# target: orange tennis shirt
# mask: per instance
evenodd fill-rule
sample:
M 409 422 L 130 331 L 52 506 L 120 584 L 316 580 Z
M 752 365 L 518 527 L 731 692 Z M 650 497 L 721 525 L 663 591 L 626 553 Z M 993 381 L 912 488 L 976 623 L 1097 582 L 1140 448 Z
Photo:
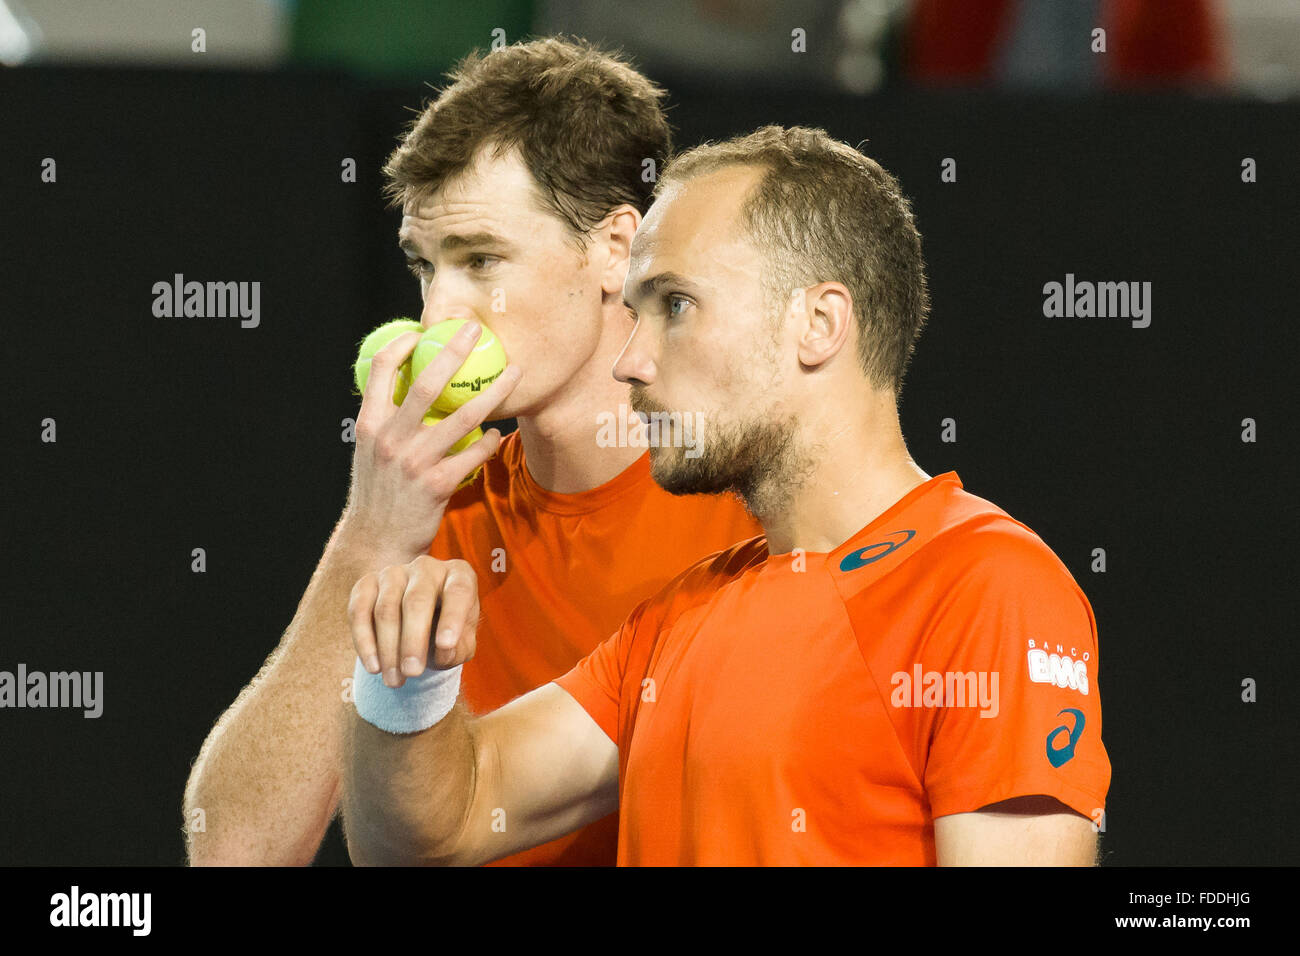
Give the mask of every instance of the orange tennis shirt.
M 1099 823 L 1112 771 L 1101 737 L 1096 626 L 1090 604 L 1067 569 L 1038 536 L 991 503 L 965 491 L 955 471 L 927 479 L 831 553 L 768 555 L 765 537 L 739 543 L 688 568 L 657 595 L 641 603 L 612 636 L 558 680 L 619 747 L 619 865 L 928 865 L 936 863 L 933 819 L 1023 795 L 1046 794 Z
M 462 667 L 461 692 L 472 713 L 487 713 L 566 672 L 620 626 L 631 609 L 699 559 L 762 531 L 734 496 L 671 496 L 651 480 L 648 452 L 606 484 L 578 494 L 558 494 L 542 488 L 528 472 L 518 431 L 510 433 L 473 483 L 453 495 L 428 554 L 438 559 L 465 559 L 477 572 L 481 614 L 474 657 Z M 612 815 L 557 840 L 495 862 L 499 865 L 614 865 L 619 815 Z

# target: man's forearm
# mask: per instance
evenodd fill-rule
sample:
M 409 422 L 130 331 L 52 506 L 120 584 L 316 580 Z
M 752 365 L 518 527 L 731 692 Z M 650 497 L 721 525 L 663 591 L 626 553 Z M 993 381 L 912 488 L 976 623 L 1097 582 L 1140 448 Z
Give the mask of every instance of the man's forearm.
M 473 805 L 479 758 L 473 722 L 460 700 L 449 713 L 434 726 L 415 734 L 393 734 L 372 726 L 352 711 L 344 773 L 343 818 L 350 856 L 354 863 L 366 865 L 442 865 L 463 862 L 454 855 Z
M 348 598 L 357 578 L 383 564 L 412 557 L 385 553 L 341 523 L 334 531 L 290 626 L 258 675 L 242 692 L 209 734 L 191 772 L 184 798 L 185 825 L 190 863 L 225 865 L 306 865 L 314 858 L 339 800 L 345 722 L 354 712 L 345 693 L 355 658 L 347 617 Z

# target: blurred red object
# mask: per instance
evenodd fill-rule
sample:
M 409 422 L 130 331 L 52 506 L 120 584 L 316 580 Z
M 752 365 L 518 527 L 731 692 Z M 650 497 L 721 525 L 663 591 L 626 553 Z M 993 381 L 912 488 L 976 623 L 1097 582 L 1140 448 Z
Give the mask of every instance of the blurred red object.
M 1229 73 L 1222 16 L 1214 0 L 1100 0 L 1098 25 L 1106 29 L 1106 54 L 1100 54 L 1099 73 L 1107 85 L 1124 87 L 1165 83 L 1226 82 Z M 1021 12 L 1021 0 L 916 0 L 912 8 L 905 41 L 908 74 L 912 79 L 924 82 L 981 81 L 993 79 L 1000 47 L 1012 33 Z M 1079 36 L 1076 42 L 1090 45 L 1090 36 Z
M 988 79 L 991 75 L 993 62 L 1006 24 L 1014 14 L 1014 0 L 917 0 L 912 8 L 907 36 L 908 72 L 914 79 L 929 81 Z
M 1104 73 L 1110 86 L 1128 86 L 1183 82 L 1225 83 L 1228 79 L 1228 62 L 1224 25 L 1216 3 L 1205 0 L 1103 0 L 1101 25 L 1106 29 L 1108 52 L 1103 61 Z

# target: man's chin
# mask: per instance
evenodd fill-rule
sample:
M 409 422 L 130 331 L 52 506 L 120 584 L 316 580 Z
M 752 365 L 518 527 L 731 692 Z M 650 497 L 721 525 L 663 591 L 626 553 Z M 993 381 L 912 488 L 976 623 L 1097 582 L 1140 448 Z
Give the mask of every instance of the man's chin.
M 650 469 L 652 479 L 667 493 L 675 495 L 708 494 L 720 494 L 730 490 L 730 485 L 706 467 L 702 457 L 686 458 L 682 447 L 650 448 Z

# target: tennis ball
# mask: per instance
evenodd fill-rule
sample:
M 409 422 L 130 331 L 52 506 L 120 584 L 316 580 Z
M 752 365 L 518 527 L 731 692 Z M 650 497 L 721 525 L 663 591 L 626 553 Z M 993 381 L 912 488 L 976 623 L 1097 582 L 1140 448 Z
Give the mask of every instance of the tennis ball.
M 398 318 L 381 325 L 368 334 L 361 344 L 357 359 L 354 366 L 354 376 L 358 394 L 363 394 L 369 376 L 372 360 L 376 353 L 399 335 L 409 332 L 423 332 L 423 327 L 419 322 L 408 318 Z M 395 404 L 400 405 L 407 394 L 412 378 L 410 360 L 400 367 L 395 381 L 393 399 Z
M 481 428 L 476 426 L 473 430 L 455 443 L 449 450 L 447 454 L 452 455 L 460 452 L 466 449 L 485 436 Z
M 453 445 L 447 454 L 453 454 L 463 450 L 484 437 L 481 428 L 477 427 L 460 441 Z M 457 490 L 464 488 L 473 482 L 482 470 L 481 464 L 457 485 Z
M 454 411 L 478 395 L 501 375 L 507 364 L 507 357 L 500 342 L 491 330 L 483 325 L 480 337 L 470 354 L 433 403 L 432 409 L 445 413 Z M 415 379 L 428 367 L 451 339 L 468 320 L 462 319 L 451 319 L 437 323 L 424 332 L 412 356 L 411 379 Z
M 480 426 L 475 428 L 457 442 L 446 452 L 448 456 L 453 455 L 466 449 L 485 436 Z M 446 417 L 445 414 L 432 409 L 423 417 L 423 424 L 432 425 Z M 483 467 L 480 465 L 457 485 L 457 491 L 465 487 L 475 479 Z

